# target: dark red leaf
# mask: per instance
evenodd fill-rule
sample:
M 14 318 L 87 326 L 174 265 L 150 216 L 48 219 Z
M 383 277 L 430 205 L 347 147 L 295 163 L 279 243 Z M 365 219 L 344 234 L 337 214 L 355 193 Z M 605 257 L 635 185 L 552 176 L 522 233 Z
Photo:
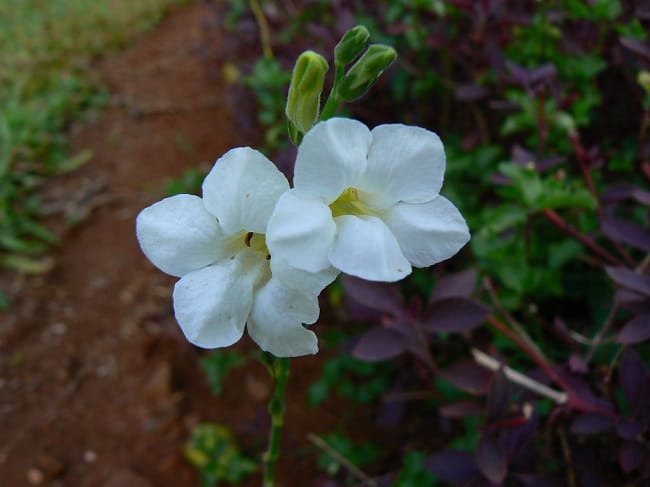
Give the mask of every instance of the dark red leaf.
M 619 462 L 624 472 L 629 473 L 635 470 L 644 464 L 648 464 L 650 461 L 650 453 L 647 447 L 636 441 L 625 441 L 623 444 L 619 452 Z
M 650 296 L 650 277 L 635 272 L 626 268 L 618 267 L 606 267 L 607 274 L 618 284 L 624 287 L 632 290 L 638 293 Z
M 618 343 L 627 345 L 630 344 L 639 343 L 650 339 L 650 313 L 644 313 L 636 316 L 624 325 L 618 335 L 616 340 Z
M 490 313 L 490 309 L 481 303 L 471 300 L 463 298 L 450 298 L 436 301 L 430 305 L 425 314 L 423 326 L 427 331 L 434 332 L 462 332 L 467 331 L 481 324 Z
M 602 217 L 600 223 L 601 229 L 604 234 L 614 240 L 650 253 L 650 234 L 642 227 L 634 223 L 616 219 L 609 217 Z
M 482 436 L 479 440 L 476 453 L 477 464 L 484 475 L 494 484 L 501 484 L 506 477 L 508 468 L 506 456 L 503 448 L 498 440 L 490 436 Z
M 404 336 L 400 333 L 391 329 L 377 327 L 370 330 L 366 334 L 362 335 L 352 352 L 353 356 L 358 359 L 368 361 L 377 361 L 386 360 L 398 356 L 407 350 L 408 344 Z
M 623 355 L 618 370 L 618 379 L 622 390 L 632 410 L 638 409 L 646 392 L 645 390 L 648 386 L 648 372 L 644 363 L 639 354 L 635 350 L 627 349 Z
M 484 407 L 478 402 L 470 400 L 464 400 L 458 402 L 446 405 L 439 408 L 439 411 L 441 415 L 447 418 L 459 418 L 469 416 L 479 415 L 483 413 Z
M 461 390 L 474 394 L 482 395 L 486 394 L 489 388 L 492 373 L 476 364 L 475 362 L 468 360 L 461 360 L 456 362 L 446 369 L 440 372 L 440 376 Z
M 455 450 L 447 450 L 436 454 L 425 460 L 423 464 L 426 469 L 444 481 L 462 484 L 469 482 L 478 477 L 480 474 L 478 467 L 472 454 L 468 452 Z
M 402 308 L 403 302 L 401 296 L 395 287 L 389 284 L 366 281 L 358 278 L 346 275 L 342 278 L 346 295 L 355 301 L 369 308 L 376 310 L 393 314 L 395 316 L 399 316 L 402 312 Z
M 446 275 L 438 281 L 430 297 L 430 302 L 453 297 L 460 297 L 469 298 L 473 292 L 476 285 L 476 274 L 475 269 L 470 269 L 456 273 Z
M 502 367 L 494 374 L 487 398 L 487 422 L 493 422 L 504 416 L 509 403 L 509 384 Z
M 592 413 L 585 413 L 578 416 L 574 421 L 570 428 L 572 433 L 579 434 L 590 434 L 601 433 L 614 427 L 615 423 L 615 419 L 613 417 Z

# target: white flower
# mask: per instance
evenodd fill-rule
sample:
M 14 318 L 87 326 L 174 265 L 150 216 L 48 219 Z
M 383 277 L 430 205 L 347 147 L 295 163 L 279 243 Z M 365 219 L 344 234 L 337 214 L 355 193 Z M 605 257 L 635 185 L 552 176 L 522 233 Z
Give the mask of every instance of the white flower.
M 292 265 L 306 271 L 317 272 L 332 266 L 343 272 L 369 280 L 382 281 L 398 281 L 411 272 L 411 266 L 426 267 L 446 259 L 458 252 L 470 238 L 468 227 L 456 207 L 448 200 L 438 194 L 443 182 L 445 163 L 444 149 L 438 135 L 421 128 L 396 124 L 378 126 L 371 131 L 362 123 L 351 119 L 335 118 L 315 125 L 305 136 L 299 148 L 295 167 L 294 188 L 281 196 L 271 217 L 267 233 L 267 242 L 274 258 L 290 260 Z
M 173 299 L 175 316 L 184 334 L 191 343 L 204 348 L 215 348 L 228 346 L 240 340 L 247 322 L 249 335 L 261 348 L 278 356 L 296 356 L 317 352 L 317 340 L 315 334 L 304 327 L 301 323 L 315 323 L 319 313 L 317 295 L 337 275 L 332 270 L 311 274 L 291 268 L 279 258 L 273 257 L 274 267 L 294 284 L 291 289 L 271 274 L 265 237 L 268 220 L 279 197 L 290 188 L 286 179 L 266 157 L 251 148 L 235 148 L 221 157 L 203 182 L 203 199 L 192 195 L 179 195 L 167 198 L 145 209 L 138 215 L 136 227 L 138 240 L 143 251 L 152 263 L 164 272 L 181 278 L 175 285 Z

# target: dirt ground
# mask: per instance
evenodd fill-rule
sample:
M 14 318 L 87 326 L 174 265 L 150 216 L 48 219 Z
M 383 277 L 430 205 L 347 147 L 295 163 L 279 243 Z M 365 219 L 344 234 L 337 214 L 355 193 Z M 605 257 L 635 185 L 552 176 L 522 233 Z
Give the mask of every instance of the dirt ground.
M 26 278 L 10 277 L 10 289 L 16 298 L 10 311 L 0 315 L 0 487 L 35 485 L 105 487 L 200 486 L 197 472 L 183 459 L 182 448 L 192 428 L 198 421 L 215 421 L 231 427 L 249 456 L 260 454 L 266 439 L 266 402 L 271 384 L 263 367 L 253 364 L 228 377 L 223 396 L 211 396 L 197 362 L 202 352 L 185 342 L 171 314 L 171 291 L 174 280 L 152 267 L 141 254 L 135 238 L 134 220 L 139 210 L 161 198 L 164 182 L 201 163 L 208 165 L 232 146 L 253 145 L 251 130 L 233 110 L 241 99 L 221 80 L 220 64 L 238 54 L 227 50 L 215 25 L 219 23 L 218 12 L 208 5 L 198 4 L 173 12 L 157 29 L 138 38 L 130 49 L 97 62 L 98 71 L 111 88 L 113 104 L 101 117 L 71 128 L 74 149 L 91 148 L 95 157 L 75 174 L 53 181 L 46 193 L 46 203 L 79 223 L 65 233 L 53 256 L 54 268 L 46 276 Z M 295 359 L 290 384 L 287 425 L 283 437 L 283 457 L 279 474 L 281 486 L 312 485 L 314 477 L 314 450 L 306 439 L 306 433 L 332 431 L 342 415 L 331 407 L 312 412 L 304 406 L 304 390 L 319 371 L 321 356 Z M 260 475 L 249 478 L 245 485 L 260 485 Z M 252 348 L 247 337 L 238 348 Z

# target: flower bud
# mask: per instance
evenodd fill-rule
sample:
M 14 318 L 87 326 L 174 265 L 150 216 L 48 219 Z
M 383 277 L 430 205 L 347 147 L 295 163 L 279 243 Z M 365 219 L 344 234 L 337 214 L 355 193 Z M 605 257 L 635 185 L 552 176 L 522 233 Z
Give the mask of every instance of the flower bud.
M 353 101 L 363 96 L 376 81 L 382 73 L 397 57 L 396 51 L 392 47 L 373 43 L 361 57 L 348 71 L 341 80 L 339 84 L 337 94 L 342 100 L 349 101 Z
M 361 54 L 366 47 L 369 41 L 370 35 L 366 27 L 361 25 L 358 25 L 347 31 L 335 47 L 334 51 L 335 63 L 345 65 L 351 63 L 355 58 Z
M 637 77 L 637 81 L 640 86 L 647 92 L 645 93 L 650 93 L 650 72 L 644 70 L 639 72 Z
M 305 51 L 298 58 L 293 70 L 285 112 L 290 124 L 290 133 L 296 132 L 305 133 L 309 130 L 317 119 L 319 114 L 320 98 L 323 88 L 326 73 L 329 68 L 327 61 L 320 55 L 312 51 Z

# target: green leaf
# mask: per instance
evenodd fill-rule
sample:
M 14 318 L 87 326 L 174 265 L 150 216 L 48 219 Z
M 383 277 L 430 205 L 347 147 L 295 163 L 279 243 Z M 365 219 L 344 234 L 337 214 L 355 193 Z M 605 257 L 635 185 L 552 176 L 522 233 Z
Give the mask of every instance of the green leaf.
M 242 455 L 230 430 L 224 426 L 214 423 L 201 423 L 195 427 L 187 444 L 184 449 L 185 457 L 193 466 L 200 470 L 202 482 L 205 487 L 214 487 L 220 482 L 225 482 L 231 484 L 237 484 L 245 477 L 257 470 L 258 463 Z
M 234 368 L 244 365 L 247 361 L 245 357 L 239 353 L 234 351 L 228 351 L 216 350 L 200 359 L 199 363 L 205 374 L 212 393 L 217 396 L 221 394 L 223 381 L 229 372 Z
M 79 152 L 73 156 L 66 159 L 62 161 L 57 165 L 56 170 L 56 174 L 62 174 L 70 172 L 77 169 L 87 162 L 91 160 L 94 155 L 93 151 L 89 149 L 86 149 Z

